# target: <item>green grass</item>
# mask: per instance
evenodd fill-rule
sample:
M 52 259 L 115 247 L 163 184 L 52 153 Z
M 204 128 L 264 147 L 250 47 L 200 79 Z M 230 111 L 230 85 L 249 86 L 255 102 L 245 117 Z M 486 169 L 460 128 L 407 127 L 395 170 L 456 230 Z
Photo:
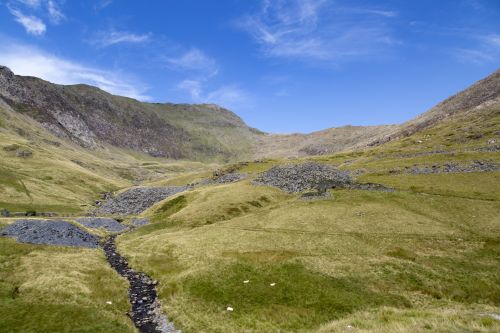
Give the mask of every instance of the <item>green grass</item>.
M 267 187 L 250 185 L 247 181 L 233 184 L 202 188 L 187 195 L 181 209 L 158 220 L 152 225 L 120 237 L 118 242 L 120 250 L 127 255 L 134 267 L 139 267 L 160 281 L 159 291 L 166 311 L 184 332 L 317 332 L 342 331 L 339 323 L 353 324 L 370 332 L 419 331 L 425 327 L 434 330 L 442 326 L 443 332 L 464 331 L 493 332 L 500 327 L 498 322 L 482 317 L 481 313 L 499 313 L 499 276 L 497 271 L 500 255 L 498 244 L 500 203 L 495 200 L 476 200 L 457 196 L 437 195 L 406 191 L 390 193 L 347 190 L 333 191 L 332 199 L 308 202 Z M 461 180 L 461 174 L 456 174 L 442 182 L 434 180 L 434 186 L 438 187 Z M 486 182 L 478 191 L 488 193 L 493 185 Z M 159 205 L 169 212 L 176 200 Z M 235 307 L 233 312 L 225 311 L 226 306 Z M 152 216 L 160 216 L 161 212 L 151 211 Z
M 124 315 L 129 309 L 127 297 L 127 283 L 114 272 L 105 261 L 104 254 L 99 250 L 52 246 L 20 244 L 9 238 L 1 237 L 0 245 L 0 332 L 36 333 L 50 332 L 136 332 L 131 321 Z M 112 300 L 111 305 L 105 303 Z
M 184 286 L 186 293 L 193 298 L 211 305 L 212 312 L 224 311 L 227 306 L 234 307 L 234 312 L 226 319 L 232 322 L 241 329 L 258 326 L 265 321 L 267 326 L 272 330 L 295 331 L 316 326 L 325 321 L 339 318 L 356 311 L 363 309 L 384 306 L 407 307 L 411 304 L 404 297 L 369 290 L 367 285 L 354 276 L 333 277 L 307 270 L 302 264 L 289 262 L 281 263 L 269 263 L 265 264 L 240 261 L 227 266 L 215 267 L 209 272 L 186 279 Z M 244 280 L 250 280 L 245 285 Z
M 168 198 L 140 215 L 151 219 L 152 223 L 118 237 L 118 247 L 135 269 L 143 271 L 159 281 L 158 290 L 165 311 L 182 332 L 267 332 L 294 332 L 307 333 L 344 332 L 398 333 L 410 332 L 499 332 L 500 321 L 493 317 L 500 314 L 500 185 L 499 172 L 414 175 L 390 173 L 390 169 L 448 163 L 469 164 L 476 160 L 500 162 L 498 153 L 472 150 L 486 146 L 486 141 L 499 135 L 500 113 L 494 108 L 458 116 L 412 136 L 363 151 L 345 152 L 333 155 L 289 160 L 274 159 L 237 165 L 237 171 L 249 174 L 250 179 L 236 183 L 205 186 Z M 126 283 L 105 263 L 103 252 L 96 250 L 18 244 L 10 239 L 0 238 L 0 331 L 15 332 L 130 332 L 134 331 L 127 316 Z M 109 151 L 92 154 L 65 144 L 57 149 L 39 142 L 35 145 L 1 128 L 2 146 L 17 145 L 35 150 L 37 159 L 18 159 L 10 152 L 1 149 L 0 206 L 19 211 L 32 210 L 80 213 L 78 204 L 91 202 L 99 191 L 128 187 L 140 177 L 147 186 L 184 185 L 209 176 L 220 165 L 155 159 L 111 147 Z M 251 185 L 251 178 L 275 165 L 310 160 L 335 165 L 347 170 L 364 170 L 358 181 L 378 183 L 395 188 L 395 192 L 336 190 L 325 200 L 305 201 L 271 187 Z M 229 129 L 226 138 L 201 138 L 182 149 L 195 149 L 198 156 L 208 156 L 208 145 L 224 152 L 217 162 L 226 158 L 227 152 L 240 154 L 239 148 L 232 150 L 225 140 L 236 134 Z M 189 130 L 201 137 L 207 120 L 203 114 Z M 434 150 L 447 150 L 442 154 L 420 155 Z M 189 109 L 184 116 L 193 117 L 198 114 Z M 80 166 L 71 160 L 84 161 Z M 166 111 L 159 106 L 154 112 Z

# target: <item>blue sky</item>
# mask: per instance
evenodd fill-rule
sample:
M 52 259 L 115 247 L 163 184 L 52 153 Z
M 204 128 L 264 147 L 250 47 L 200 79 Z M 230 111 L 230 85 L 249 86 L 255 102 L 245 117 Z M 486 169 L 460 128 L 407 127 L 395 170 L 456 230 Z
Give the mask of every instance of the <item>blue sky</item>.
M 438 102 L 486 76 L 500 67 L 500 0 L 391 0 L 381 1 L 341 0 L 155 0 L 146 1 L 93 0 L 0 0 L 0 64 L 9 66 L 16 74 L 37 76 L 61 84 L 88 83 L 113 93 L 153 102 L 198 103 L 217 103 L 234 111 L 250 125 L 266 131 L 285 133 L 306 132 L 349 124 L 368 125 L 403 122 L 425 111 Z

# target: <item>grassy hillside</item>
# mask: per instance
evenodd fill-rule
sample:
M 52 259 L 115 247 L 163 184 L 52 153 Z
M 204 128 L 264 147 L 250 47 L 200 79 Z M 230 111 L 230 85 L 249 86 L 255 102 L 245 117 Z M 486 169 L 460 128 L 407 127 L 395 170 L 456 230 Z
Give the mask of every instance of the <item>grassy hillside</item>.
M 234 113 L 214 105 L 205 105 L 143 103 L 133 99 L 110 94 L 97 88 L 81 84 L 68 86 L 58 85 L 33 77 L 16 76 L 8 68 L 0 66 L 0 97 L 15 111 L 36 120 L 57 137 L 71 141 L 84 148 L 97 149 L 110 145 L 118 148 L 130 150 L 157 157 L 206 161 L 226 162 L 249 157 L 253 154 L 254 142 L 259 132 L 252 130 Z
M 0 190 L 0 208 L 6 208 L 12 211 L 22 211 L 31 210 L 64 213 L 76 213 L 85 211 L 98 197 L 100 192 L 110 191 L 130 186 L 136 182 L 155 178 L 160 175 L 163 177 L 193 170 L 205 170 L 211 166 L 200 163 L 154 158 L 148 155 L 110 146 L 97 150 L 84 149 L 78 145 L 59 138 L 50 133 L 37 122 L 27 116 L 14 111 L 7 104 L 0 104 Z
M 242 159 L 252 146 L 244 146 L 256 134 L 262 146 L 252 152 L 275 156 L 225 167 L 247 174 L 249 179 L 229 184 L 208 183 L 161 201 L 140 215 L 149 218 L 152 223 L 118 237 L 118 247 L 134 268 L 145 272 L 158 281 L 158 290 L 165 312 L 183 332 L 472 332 L 498 332 L 500 328 L 500 174 L 499 170 L 500 104 L 495 98 L 470 104 L 462 96 L 479 101 L 467 93 L 447 102 L 418 130 L 368 148 L 335 152 L 394 129 L 390 127 L 332 129 L 309 136 L 274 137 L 243 127 L 241 120 L 228 111 L 214 106 L 141 104 L 147 113 L 183 131 L 190 139 L 178 147 L 198 157 L 221 156 L 214 161 L 227 161 L 236 156 Z M 137 183 L 150 186 L 183 185 L 208 177 L 220 165 L 153 157 L 140 150 L 99 141 L 97 147 L 84 147 L 72 139 L 55 135 L 26 112 L 15 110 L 0 101 L 0 206 L 19 211 L 31 209 L 81 215 L 100 192 L 127 188 Z M 127 316 L 126 285 L 108 266 L 100 250 L 28 245 L 1 237 L 0 242 L 0 331 L 39 332 L 134 332 Z M 275 165 L 311 161 L 327 164 L 349 171 L 359 182 L 373 182 L 393 188 L 393 192 L 354 190 L 331 190 L 331 197 L 306 202 L 297 194 L 287 194 L 276 188 L 252 184 L 252 179 Z M 135 110 L 137 101 L 107 95 L 120 110 Z M 327 149 L 319 156 L 305 156 L 308 149 Z M 464 105 L 455 112 L 447 106 Z M 89 87 L 63 88 L 81 90 Z
M 124 314 L 128 311 L 127 286 L 126 282 L 118 277 L 105 261 L 103 253 L 97 249 L 88 249 L 38 245 L 20 244 L 10 238 L 0 237 L 0 308 L 0 331 L 13 333 L 44 332 L 137 332 L 132 324 Z M 0 219 L 0 228 L 8 222 Z
M 500 264 L 500 172 L 472 172 L 417 174 L 406 173 L 406 167 L 421 167 L 451 163 L 465 166 L 477 160 L 500 163 L 500 157 L 492 143 L 500 137 L 500 109 L 494 105 L 479 112 L 458 114 L 409 137 L 367 150 L 309 158 L 359 173 L 358 180 L 379 183 L 395 188 L 395 192 L 351 190 L 333 190 L 331 199 L 305 201 L 270 187 L 252 185 L 249 180 L 237 183 L 204 187 L 158 204 L 144 214 L 154 220 L 153 224 L 119 238 L 119 247 L 132 263 L 160 281 L 160 294 L 166 311 L 184 332 L 457 332 L 497 332 L 500 328 L 500 276 L 497 271 Z M 253 177 L 263 170 L 288 161 L 276 159 L 245 164 L 239 169 Z M 235 309 L 231 312 L 225 309 L 229 306 Z
M 451 117 L 462 115 L 469 113 L 481 113 L 485 108 L 489 108 L 500 103 L 500 68 L 487 77 L 475 83 L 466 89 L 446 99 L 429 110 L 410 120 L 404 123 L 399 127 L 370 143 L 370 145 L 377 145 L 397 139 L 406 137 L 435 126 Z

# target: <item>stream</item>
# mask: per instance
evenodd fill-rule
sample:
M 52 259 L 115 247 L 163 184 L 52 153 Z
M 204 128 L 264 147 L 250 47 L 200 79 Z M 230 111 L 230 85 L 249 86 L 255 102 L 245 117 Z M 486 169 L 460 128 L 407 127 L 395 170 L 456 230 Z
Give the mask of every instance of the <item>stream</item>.
M 128 266 L 128 261 L 117 252 L 115 241 L 116 234 L 105 239 L 101 244 L 109 263 L 119 274 L 127 279 L 130 285 L 128 293 L 129 298 L 132 308 L 129 314 L 135 325 L 141 333 L 180 333 L 161 311 L 161 306 L 159 302 L 156 287 L 157 282 L 153 280 L 145 273 L 136 271 Z

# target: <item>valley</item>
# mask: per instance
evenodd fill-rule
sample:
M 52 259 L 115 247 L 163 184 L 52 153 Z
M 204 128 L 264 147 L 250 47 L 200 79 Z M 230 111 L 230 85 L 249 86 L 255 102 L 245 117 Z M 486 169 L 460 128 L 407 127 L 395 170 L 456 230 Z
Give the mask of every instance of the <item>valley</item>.
M 152 104 L 115 96 L 88 86 L 60 86 L 34 78 L 15 76 L 5 67 L 0 68 L 0 204 L 10 214 L 0 219 L 0 235 L 17 223 L 21 216 L 30 223 L 60 220 L 96 238 L 105 249 L 32 240 L 23 243 L 20 235 L 10 234 L 0 238 L 0 332 L 155 332 L 133 324 L 128 293 L 128 281 L 108 264 L 112 252 L 119 254 L 112 265 L 119 270 L 134 270 L 158 295 L 161 312 L 172 326 L 155 328 L 157 332 L 171 332 L 174 328 L 183 332 L 497 332 L 500 328 L 500 70 L 415 119 L 399 125 L 335 128 L 308 134 L 271 135 L 249 127 L 229 110 L 212 105 Z M 98 224 L 86 223 L 88 218 L 102 218 Z

